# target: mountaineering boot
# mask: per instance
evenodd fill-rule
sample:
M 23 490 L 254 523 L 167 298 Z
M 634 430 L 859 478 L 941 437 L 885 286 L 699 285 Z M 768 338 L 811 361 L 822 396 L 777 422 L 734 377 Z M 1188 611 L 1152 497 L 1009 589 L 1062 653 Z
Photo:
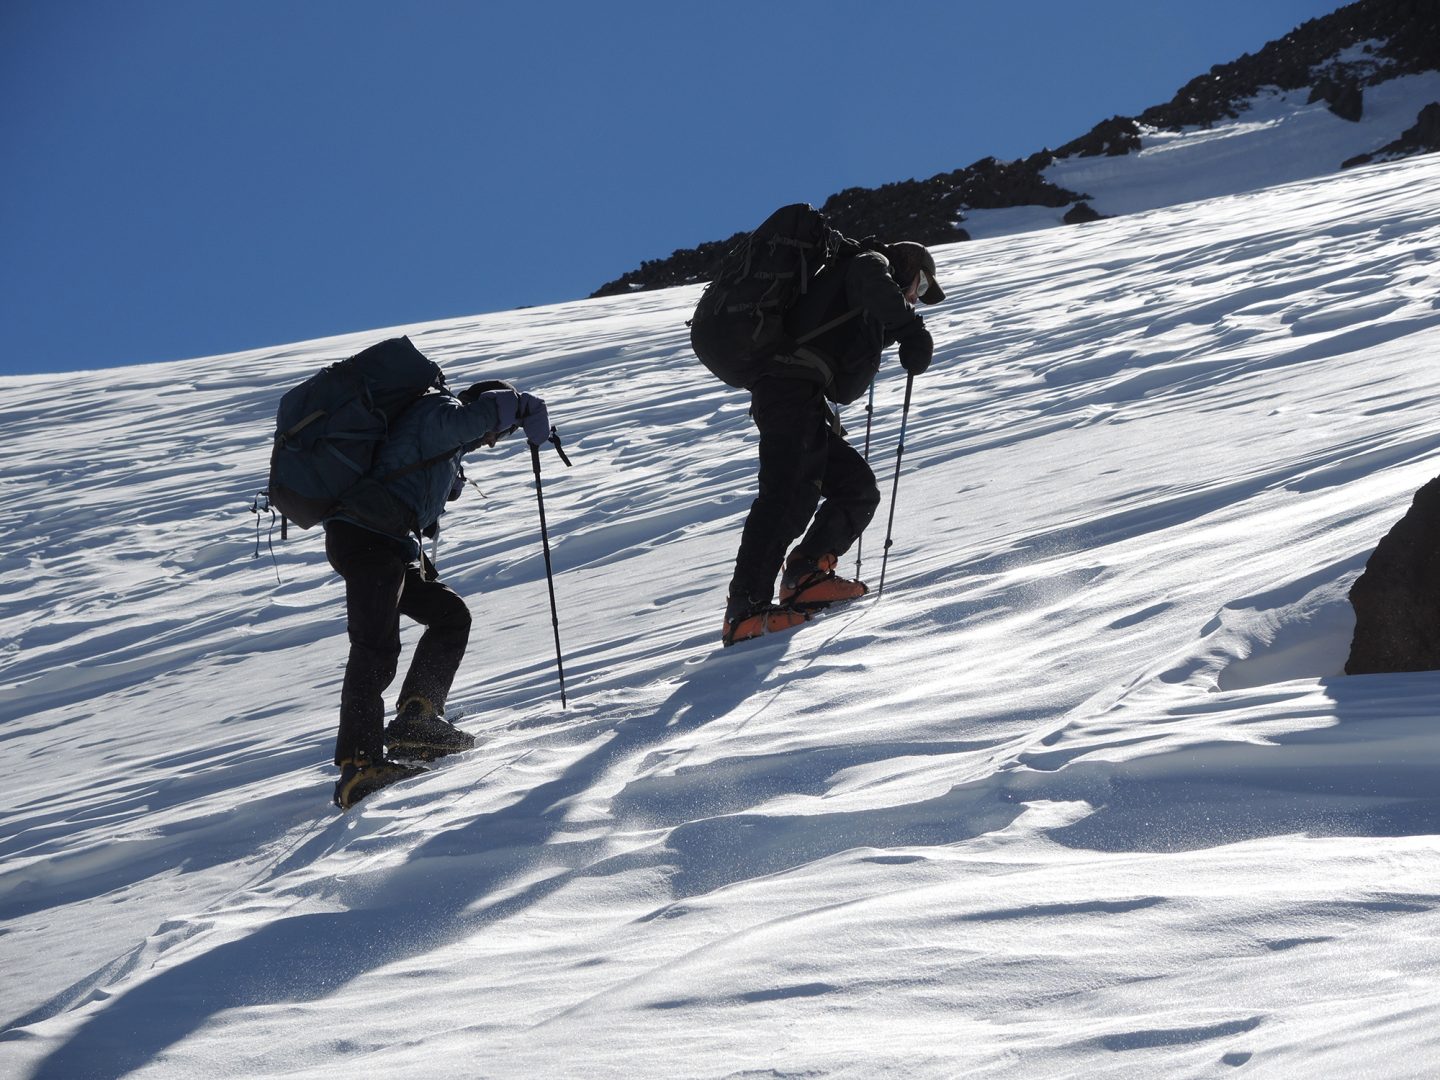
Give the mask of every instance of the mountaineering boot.
M 423 768 L 383 759 L 377 762 L 359 761 L 346 761 L 342 767 L 341 774 L 334 791 L 334 805 L 343 810 L 347 809 L 367 795 L 396 782 L 426 772 Z
M 835 603 L 856 599 L 868 593 L 868 587 L 863 582 L 838 577 L 834 571 L 838 561 L 834 555 L 826 554 L 814 559 L 792 553 L 787 559 L 782 576 L 779 596 L 782 603 L 802 611 L 818 610 Z
M 722 644 L 727 647 L 739 641 L 755 638 L 766 634 L 790 629 L 807 621 L 810 617 L 807 613 L 782 605 L 775 605 L 768 602 L 757 604 L 738 604 L 727 600 L 727 609 L 722 628 Z
M 385 730 L 385 743 L 390 753 L 403 757 L 430 760 L 444 755 L 473 749 L 477 741 L 474 736 L 460 730 L 445 720 L 427 699 L 412 696 L 402 704 L 395 719 Z

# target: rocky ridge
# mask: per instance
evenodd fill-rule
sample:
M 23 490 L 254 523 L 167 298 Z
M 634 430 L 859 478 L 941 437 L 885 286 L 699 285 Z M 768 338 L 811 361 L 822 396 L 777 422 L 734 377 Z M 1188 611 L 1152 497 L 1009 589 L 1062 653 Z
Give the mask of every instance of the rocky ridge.
M 848 188 L 829 197 L 821 207 L 839 230 L 852 237 L 901 235 L 931 245 L 970 239 L 963 225 L 967 212 L 1025 206 L 1070 207 L 1062 220 L 1073 225 L 1100 217 L 1085 201 L 1090 196 L 1062 188 L 1045 179 L 1043 171 L 1067 157 L 1118 156 L 1140 149 L 1143 132 L 1203 127 L 1238 117 L 1265 87 L 1288 91 L 1311 87 L 1310 102 L 1324 101 L 1337 116 L 1357 122 L 1363 114 L 1365 89 L 1399 76 L 1440 69 L 1440 0 L 1360 0 L 1306 23 L 1256 52 L 1214 67 L 1182 86 L 1171 100 L 1132 117 L 1116 116 L 1101 122 L 1084 135 L 1053 150 L 1047 149 L 1007 163 L 988 156 L 966 167 L 921 180 L 910 179 L 873 188 Z M 599 297 L 708 281 L 725 252 L 746 234 L 742 231 L 724 240 L 707 242 L 652 261 L 602 286 L 592 296 Z M 1440 149 L 1440 102 L 1421 111 L 1415 126 L 1382 150 L 1337 164 L 1345 167 Z

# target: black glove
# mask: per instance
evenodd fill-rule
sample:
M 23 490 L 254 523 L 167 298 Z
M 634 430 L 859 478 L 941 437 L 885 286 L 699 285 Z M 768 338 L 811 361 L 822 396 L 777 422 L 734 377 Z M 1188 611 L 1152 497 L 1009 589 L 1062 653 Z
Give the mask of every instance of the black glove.
M 929 368 L 933 355 L 933 338 L 918 314 L 915 321 L 908 325 L 899 339 L 899 360 L 905 371 L 912 376 L 922 375 Z

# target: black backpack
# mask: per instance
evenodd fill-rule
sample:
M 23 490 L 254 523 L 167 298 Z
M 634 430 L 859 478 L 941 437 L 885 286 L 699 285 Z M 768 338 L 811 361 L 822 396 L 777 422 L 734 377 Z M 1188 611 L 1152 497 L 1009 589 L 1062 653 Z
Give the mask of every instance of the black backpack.
M 787 340 L 784 324 L 786 313 L 806 291 L 815 274 L 842 255 L 861 249 L 833 228 L 824 215 L 807 204 L 799 203 L 781 207 L 726 254 L 713 281 L 706 287 L 690 321 L 692 349 L 709 371 L 731 386 L 747 389 L 774 367 L 773 356 L 793 349 L 795 342 Z
M 330 365 L 286 393 L 280 401 L 270 466 L 268 493 L 270 505 L 302 528 L 309 528 L 337 511 L 354 485 L 368 473 L 394 419 L 431 387 L 444 387 L 442 369 L 423 355 L 406 336 L 382 341 L 349 358 Z

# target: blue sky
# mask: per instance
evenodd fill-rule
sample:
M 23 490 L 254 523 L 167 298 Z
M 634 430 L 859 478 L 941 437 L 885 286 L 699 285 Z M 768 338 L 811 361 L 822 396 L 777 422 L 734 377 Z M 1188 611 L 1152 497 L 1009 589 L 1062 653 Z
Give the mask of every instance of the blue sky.
M 1339 0 L 1105 0 L 1019 3 L 762 0 L 519 4 L 421 0 L 6 0 L 0 7 L 0 327 L 0 374 L 74 370 L 208 355 L 418 321 L 580 298 L 643 261 L 754 225 L 777 205 L 959 168 L 989 154 L 1013 159 L 1078 136 L 1102 119 L 1167 101 L 1184 81 L 1340 6 Z

